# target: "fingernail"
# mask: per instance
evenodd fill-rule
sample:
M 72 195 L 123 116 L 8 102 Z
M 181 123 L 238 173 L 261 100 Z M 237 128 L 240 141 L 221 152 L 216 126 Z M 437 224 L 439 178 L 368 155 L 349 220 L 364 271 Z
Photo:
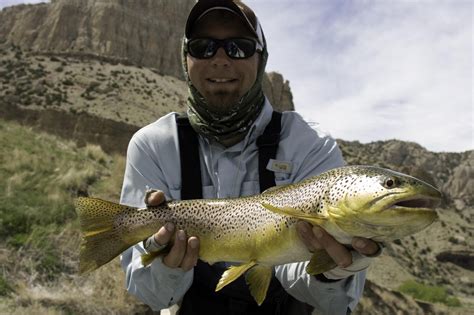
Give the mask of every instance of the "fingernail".
M 183 230 L 179 230 L 178 232 L 178 236 L 177 234 L 179 240 L 181 241 L 185 240 L 186 236 L 184 231 Z
M 366 247 L 367 246 L 367 242 L 365 240 L 359 239 L 355 241 L 355 246 L 358 248 L 362 249 Z
M 323 233 L 321 229 L 322 228 L 320 228 L 316 226 L 314 226 L 312 230 L 314 235 L 315 235 L 317 239 L 319 239 L 323 237 Z
M 169 222 L 165 224 L 165 229 L 169 232 L 173 232 L 174 230 L 174 224 L 170 222 Z
M 189 241 L 189 246 L 193 249 L 197 248 L 198 244 L 198 240 L 194 238 Z

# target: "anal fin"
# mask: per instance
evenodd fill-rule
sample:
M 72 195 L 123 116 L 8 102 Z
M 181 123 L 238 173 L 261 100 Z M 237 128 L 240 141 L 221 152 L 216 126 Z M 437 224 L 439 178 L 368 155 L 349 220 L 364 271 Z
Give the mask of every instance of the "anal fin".
M 272 267 L 266 266 L 257 265 L 248 271 L 245 276 L 246 282 L 249 286 L 250 292 L 256 301 L 259 306 L 262 304 L 265 299 L 270 283 L 272 276 Z
M 334 261 L 328 254 L 325 250 L 321 249 L 315 251 L 311 259 L 306 268 L 307 273 L 311 275 L 316 275 L 330 270 L 336 267 L 337 265 Z
M 252 267 L 256 264 L 255 261 L 251 261 L 247 263 L 237 266 L 231 266 L 224 272 L 219 281 L 216 287 L 216 292 L 220 290 L 227 285 L 234 281 Z

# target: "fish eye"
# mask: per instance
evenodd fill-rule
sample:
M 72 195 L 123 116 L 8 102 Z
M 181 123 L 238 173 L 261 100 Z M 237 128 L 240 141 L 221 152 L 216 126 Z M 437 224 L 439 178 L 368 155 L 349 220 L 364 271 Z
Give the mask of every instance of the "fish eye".
M 391 189 L 397 187 L 399 183 L 396 179 L 391 177 L 386 177 L 383 182 L 383 186 L 388 189 Z

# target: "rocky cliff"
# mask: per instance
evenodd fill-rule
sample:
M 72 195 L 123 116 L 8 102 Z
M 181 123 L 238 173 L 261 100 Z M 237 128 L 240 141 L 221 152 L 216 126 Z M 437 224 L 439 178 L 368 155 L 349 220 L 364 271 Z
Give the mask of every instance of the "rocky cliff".
M 182 77 L 181 64 L 179 50 L 187 14 L 193 5 L 193 0 L 156 1 L 152 0 L 121 1 L 116 0 L 56 0 L 51 3 L 35 5 L 23 5 L 6 8 L 0 12 L 0 39 L 16 45 L 22 48 L 40 52 L 81 52 L 126 59 L 138 66 L 150 67 L 158 69 L 163 73 L 177 77 Z

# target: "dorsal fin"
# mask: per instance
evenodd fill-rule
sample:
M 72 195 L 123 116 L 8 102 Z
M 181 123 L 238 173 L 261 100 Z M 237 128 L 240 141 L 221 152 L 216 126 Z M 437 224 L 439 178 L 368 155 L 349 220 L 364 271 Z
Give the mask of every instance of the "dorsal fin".
M 327 218 L 325 216 L 312 213 L 310 214 L 300 211 L 297 209 L 289 207 L 277 207 L 267 203 L 261 202 L 262 206 L 268 210 L 281 215 L 288 216 L 303 220 L 311 223 L 317 225 L 322 225 L 326 222 Z

